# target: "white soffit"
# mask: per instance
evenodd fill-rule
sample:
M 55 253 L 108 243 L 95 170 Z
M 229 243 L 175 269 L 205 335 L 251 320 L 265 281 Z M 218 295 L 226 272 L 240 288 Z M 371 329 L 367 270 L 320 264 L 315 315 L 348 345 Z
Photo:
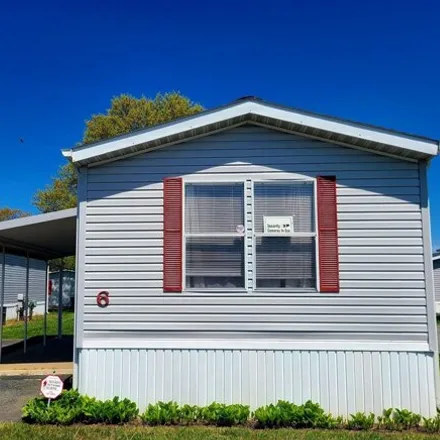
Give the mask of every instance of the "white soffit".
M 313 137 L 357 148 L 367 149 L 380 154 L 388 154 L 406 159 L 418 160 L 429 159 L 437 155 L 439 147 L 438 141 L 385 129 L 288 108 L 270 104 L 255 98 L 246 98 L 222 107 L 125 135 L 92 144 L 84 145 L 63 151 L 63 155 L 78 165 L 85 165 L 119 158 L 119 157 L 182 142 L 197 137 L 208 135 L 213 132 L 248 123 L 260 124 L 272 128 Z

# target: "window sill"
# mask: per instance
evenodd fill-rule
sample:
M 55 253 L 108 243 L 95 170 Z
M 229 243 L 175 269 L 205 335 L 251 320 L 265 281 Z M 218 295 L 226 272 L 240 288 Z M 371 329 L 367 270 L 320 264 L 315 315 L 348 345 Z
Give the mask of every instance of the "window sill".
M 288 297 L 303 296 L 307 297 L 311 296 L 328 297 L 340 295 L 337 293 L 321 293 L 315 289 L 257 289 L 252 291 L 248 291 L 244 289 L 224 289 L 221 288 L 217 289 L 186 289 L 180 293 L 176 293 L 176 295 L 196 296 L 210 296 L 214 295 L 223 296 L 246 296 L 251 297 L 268 296 L 281 297 L 285 296 Z

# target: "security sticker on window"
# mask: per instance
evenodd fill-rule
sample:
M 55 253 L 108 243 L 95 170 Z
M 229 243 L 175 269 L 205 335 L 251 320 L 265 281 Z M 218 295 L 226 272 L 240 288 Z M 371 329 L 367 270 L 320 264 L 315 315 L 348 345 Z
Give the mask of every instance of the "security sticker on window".
M 293 216 L 264 216 L 263 219 L 264 228 L 263 231 L 265 233 L 289 234 L 294 232 Z

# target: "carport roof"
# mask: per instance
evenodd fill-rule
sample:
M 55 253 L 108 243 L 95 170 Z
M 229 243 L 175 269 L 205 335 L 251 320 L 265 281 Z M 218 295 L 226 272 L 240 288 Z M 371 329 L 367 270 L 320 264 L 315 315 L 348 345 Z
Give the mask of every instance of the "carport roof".
M 0 222 L 0 244 L 3 244 L 9 248 L 32 252 L 32 254 L 45 259 L 50 259 L 74 255 L 76 246 L 76 228 L 77 208 L 72 208 L 38 215 Z

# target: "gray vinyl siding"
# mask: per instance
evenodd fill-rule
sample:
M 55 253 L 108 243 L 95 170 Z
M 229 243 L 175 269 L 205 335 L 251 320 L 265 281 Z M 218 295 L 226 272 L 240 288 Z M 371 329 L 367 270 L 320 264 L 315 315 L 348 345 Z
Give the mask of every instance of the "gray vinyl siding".
M 16 304 L 18 294 L 22 294 L 25 295 L 26 285 L 26 257 L 21 256 L 6 254 L 5 258 L 6 262 L 5 271 L 5 304 Z
M 436 303 L 440 303 L 440 260 L 435 260 L 434 262 L 433 260 L 434 274 L 434 283 L 435 299 Z
M 25 295 L 26 291 L 26 269 L 27 265 L 25 256 L 6 254 L 5 259 L 5 296 L 4 305 L 15 305 L 19 294 Z M 29 300 L 40 302 L 44 302 L 46 289 L 46 283 L 45 279 L 46 275 L 46 263 L 41 260 L 30 258 L 29 261 Z
M 44 302 L 45 298 L 46 288 L 46 262 L 41 260 L 35 259 L 30 258 L 29 263 L 29 299 L 39 302 Z
M 243 337 L 277 337 L 298 340 L 304 339 L 427 342 L 427 317 L 418 164 L 254 126 L 244 126 L 195 140 L 90 168 L 87 175 L 86 233 L 80 239 L 85 240 L 84 297 L 84 338 L 133 337 L 156 337 L 162 334 L 194 337 L 232 335 Z M 252 218 L 251 205 L 246 211 L 248 292 L 231 294 L 226 292 L 167 294 L 162 292 L 163 220 L 163 177 L 182 176 L 187 181 L 198 179 L 293 179 L 310 178 L 329 174 L 337 176 L 338 216 L 341 290 L 339 294 L 250 292 L 253 276 Z M 109 307 L 101 309 L 96 306 L 96 294 L 101 290 L 108 290 L 111 298 Z M 246 193 L 251 194 L 251 183 L 246 182 Z

